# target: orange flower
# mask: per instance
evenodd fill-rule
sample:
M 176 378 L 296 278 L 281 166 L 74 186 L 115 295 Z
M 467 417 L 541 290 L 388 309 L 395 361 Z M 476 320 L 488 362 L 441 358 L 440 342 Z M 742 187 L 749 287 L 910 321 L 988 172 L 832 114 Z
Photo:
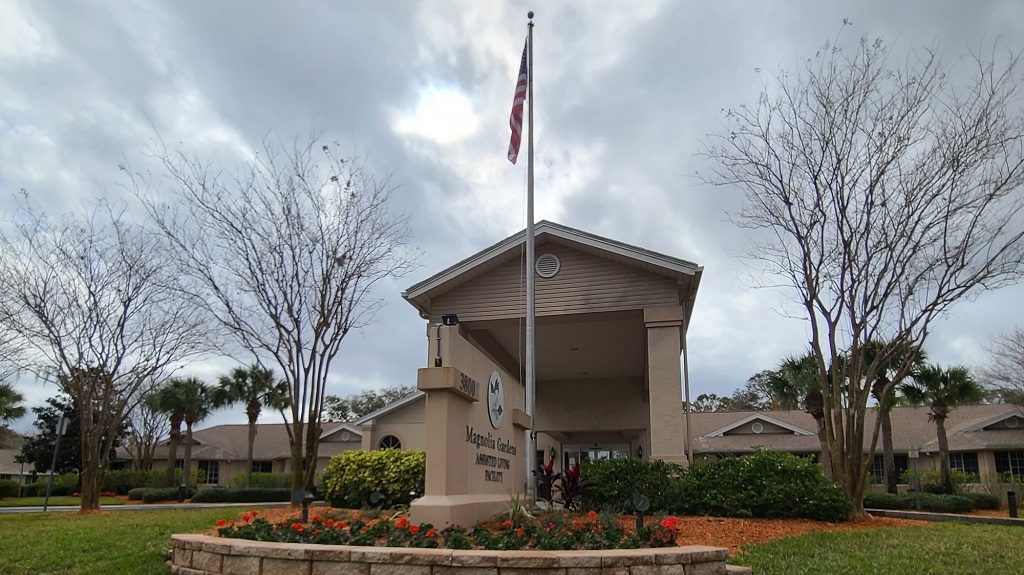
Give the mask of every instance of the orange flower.
M 590 517 L 595 517 L 597 516 L 597 512 L 593 510 L 590 510 L 587 515 Z
M 436 531 L 432 528 L 430 529 L 429 529 L 425 535 L 426 537 L 431 538 L 436 536 Z
M 502 528 L 505 529 L 509 528 L 512 526 L 512 522 L 509 520 L 505 520 L 501 525 Z
M 414 534 L 414 535 L 418 533 L 419 529 L 419 525 L 410 525 L 409 528 L 410 533 Z
M 224 527 L 227 523 L 228 522 L 224 519 L 218 519 L 216 523 L 216 526 L 219 527 Z

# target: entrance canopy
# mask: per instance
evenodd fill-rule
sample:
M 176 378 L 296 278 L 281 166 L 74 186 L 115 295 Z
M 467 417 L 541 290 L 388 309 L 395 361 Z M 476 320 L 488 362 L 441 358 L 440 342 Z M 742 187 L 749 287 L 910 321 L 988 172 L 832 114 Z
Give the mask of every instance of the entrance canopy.
M 684 334 L 691 315 L 703 268 L 696 264 L 543 220 L 535 226 L 537 275 L 536 282 L 537 325 L 536 338 L 537 381 L 632 377 L 645 376 L 645 307 L 682 307 Z M 522 373 L 525 336 L 524 230 L 414 285 L 401 295 L 432 325 L 440 322 L 443 314 L 456 314 L 461 325 L 511 373 Z

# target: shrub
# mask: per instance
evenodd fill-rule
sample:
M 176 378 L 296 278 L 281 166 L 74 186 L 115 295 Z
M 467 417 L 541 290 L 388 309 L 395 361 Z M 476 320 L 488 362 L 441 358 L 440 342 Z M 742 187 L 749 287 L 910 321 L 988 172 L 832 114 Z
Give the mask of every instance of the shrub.
M 754 455 L 713 460 L 698 461 L 681 475 L 671 510 L 696 515 L 710 515 L 731 517 L 786 518 L 803 518 L 834 522 L 848 520 L 853 508 L 837 486 L 826 479 L 819 466 L 809 459 L 778 451 L 758 449 Z
M 883 509 L 890 510 L 907 509 L 904 506 L 905 499 L 898 495 L 886 492 L 874 491 L 869 491 L 865 493 L 863 503 L 865 509 Z M 914 504 L 913 499 L 911 499 L 911 509 Z
M 143 470 L 121 469 L 107 472 L 104 479 L 102 490 L 113 492 L 119 495 L 127 495 L 133 489 L 143 487 L 164 487 L 166 474 L 164 470 Z
M 34 482 L 32 483 L 28 483 L 24 485 L 21 492 L 23 497 L 34 497 L 46 494 L 45 493 L 45 482 L 42 486 L 42 490 L 40 490 L 40 482 Z
M 142 501 L 144 494 L 152 488 L 144 487 L 137 487 L 129 490 L 128 495 L 128 499 L 131 501 Z
M 920 493 L 921 510 L 939 513 L 965 513 L 977 508 L 993 508 L 991 507 L 980 507 L 980 505 L 992 505 L 992 499 L 995 499 L 995 509 L 999 508 L 999 499 L 983 494 L 963 495 Z M 907 493 L 898 495 L 876 492 L 865 493 L 864 508 L 900 510 L 916 510 L 917 498 L 914 493 Z M 975 507 L 975 496 L 979 505 Z
M 197 492 L 190 500 L 194 503 L 245 503 L 268 502 L 286 502 L 290 501 L 291 488 L 253 488 L 247 489 L 219 488 Z
M 986 493 L 966 493 L 961 495 L 965 497 L 970 501 L 973 508 L 974 509 L 998 510 L 1001 506 L 1001 499 L 997 496 Z
M 582 474 L 590 484 L 581 498 L 582 509 L 595 510 L 607 510 L 623 513 L 635 513 L 631 495 L 636 491 L 648 497 L 650 501 L 650 506 L 647 512 L 653 514 L 662 512 L 669 508 L 673 491 L 673 481 L 682 475 L 683 467 L 658 460 L 647 461 L 636 459 L 611 459 L 583 463 Z
M 79 484 L 79 477 L 77 473 L 67 473 L 53 476 L 50 492 L 50 496 L 67 496 L 80 491 Z M 37 482 L 39 484 L 37 496 L 45 496 L 47 487 L 47 480 L 45 478 Z
M 151 503 L 167 501 L 177 501 L 178 487 L 161 487 L 159 488 L 144 488 L 142 499 L 143 503 Z M 185 498 L 190 498 L 192 491 L 190 490 L 185 493 Z
M 291 485 L 291 477 L 290 473 L 270 473 L 256 472 L 251 474 L 251 479 L 250 488 L 281 489 L 290 489 Z M 246 474 L 242 473 L 233 477 L 231 483 L 231 487 L 241 489 L 245 487 Z
M 20 485 L 18 481 L 12 480 L 0 480 L 0 499 L 5 498 L 13 498 L 18 496 Z
M 918 471 L 918 480 L 921 490 L 926 493 L 939 494 L 944 493 L 944 486 L 941 479 L 941 474 L 940 470 L 934 469 L 923 469 Z M 956 469 L 951 469 L 950 474 L 953 490 L 952 494 L 961 494 L 966 492 L 968 483 L 978 483 L 979 479 L 976 475 L 966 473 Z M 902 473 L 900 477 L 900 482 L 910 485 L 913 490 L 913 482 L 914 476 L 912 470 L 907 470 Z
M 359 508 L 372 504 L 369 497 L 375 492 L 380 492 L 384 497 L 381 505 L 406 505 L 424 491 L 426 454 L 422 451 L 387 449 L 371 451 L 348 451 L 333 457 L 324 471 L 320 486 L 320 493 L 335 507 Z

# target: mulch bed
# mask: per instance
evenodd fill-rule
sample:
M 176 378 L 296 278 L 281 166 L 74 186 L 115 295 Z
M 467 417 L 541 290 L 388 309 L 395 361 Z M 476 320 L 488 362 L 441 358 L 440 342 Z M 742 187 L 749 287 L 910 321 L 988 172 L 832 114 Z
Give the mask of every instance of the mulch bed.
M 836 532 L 866 529 L 928 525 L 928 522 L 922 521 L 877 517 L 865 515 L 843 523 L 835 524 L 817 521 L 796 519 L 745 519 L 702 517 L 680 517 L 677 525 L 680 532 L 677 545 L 704 545 L 728 548 L 734 554 L 740 553 L 740 546 L 760 543 L 789 536 L 818 531 Z M 292 507 L 259 510 L 259 516 L 273 523 L 288 519 L 297 519 L 300 512 Z M 324 507 L 311 508 L 311 514 L 326 515 L 335 511 L 345 511 Z M 238 519 L 242 511 L 225 510 L 224 519 Z M 623 525 L 633 525 L 633 517 L 623 517 Z M 217 536 L 217 528 L 212 528 L 203 534 Z

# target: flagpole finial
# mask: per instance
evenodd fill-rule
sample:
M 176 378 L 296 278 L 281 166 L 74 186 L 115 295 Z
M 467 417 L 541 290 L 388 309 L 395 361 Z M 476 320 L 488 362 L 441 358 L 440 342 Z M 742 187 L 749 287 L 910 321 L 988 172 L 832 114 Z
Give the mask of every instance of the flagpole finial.
M 533 11 L 529 11 L 528 14 L 528 19 L 533 19 L 534 15 Z

